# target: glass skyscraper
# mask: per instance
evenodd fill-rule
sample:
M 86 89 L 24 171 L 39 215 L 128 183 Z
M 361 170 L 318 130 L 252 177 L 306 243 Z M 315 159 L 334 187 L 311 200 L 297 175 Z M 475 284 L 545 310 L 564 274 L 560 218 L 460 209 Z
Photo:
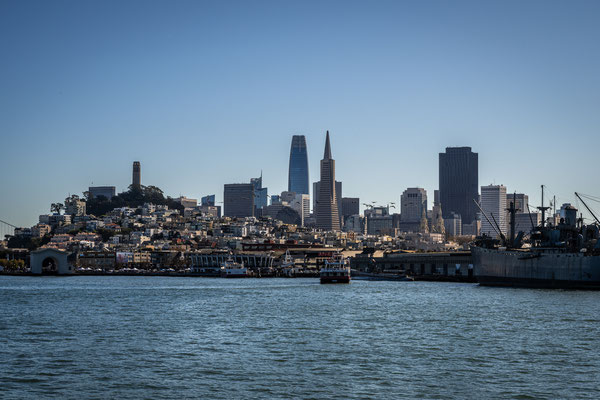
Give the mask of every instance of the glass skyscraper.
M 297 193 L 298 194 L 309 194 L 309 175 L 306 140 L 304 135 L 294 135 L 292 139 L 290 154 L 289 168 L 288 191 Z
M 256 210 L 264 208 L 268 205 L 268 189 L 262 187 L 262 170 L 260 178 L 251 178 L 250 182 L 254 187 L 254 201 Z
M 439 192 L 442 211 L 444 219 L 451 218 L 453 213 L 461 216 L 463 225 L 473 223 L 476 219 L 478 210 L 473 200 L 479 201 L 478 184 L 478 154 L 471 151 L 471 147 L 447 147 L 445 153 L 439 153 Z

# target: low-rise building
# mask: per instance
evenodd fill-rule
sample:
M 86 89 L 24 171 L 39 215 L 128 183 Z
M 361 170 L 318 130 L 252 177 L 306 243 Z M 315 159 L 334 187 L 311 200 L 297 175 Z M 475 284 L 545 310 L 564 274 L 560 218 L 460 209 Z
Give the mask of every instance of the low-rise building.
M 39 223 L 37 224 L 31 228 L 31 234 L 33 238 L 40 238 L 50 234 L 51 230 L 51 229 L 50 225 L 46 224 Z
M 78 254 L 77 263 L 80 268 L 85 268 L 98 269 L 105 270 L 114 269 L 116 260 L 115 252 L 105 252 L 87 251 Z

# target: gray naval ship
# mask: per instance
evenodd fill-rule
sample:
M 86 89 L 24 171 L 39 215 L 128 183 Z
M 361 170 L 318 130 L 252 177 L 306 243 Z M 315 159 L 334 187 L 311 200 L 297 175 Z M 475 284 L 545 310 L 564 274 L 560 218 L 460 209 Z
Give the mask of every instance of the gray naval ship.
M 510 206 L 507 210 L 510 216 L 510 238 L 504 237 L 492 214 L 494 224 L 490 223 L 499 234 L 500 240 L 483 237 L 477 239 L 471 249 L 474 263 L 474 274 L 481 285 L 548 288 L 581 289 L 600 289 L 600 222 L 578 193 L 575 193 L 595 220 L 594 224 L 584 226 L 582 218 L 577 219 L 577 208 L 570 206 L 566 207 L 564 216 L 557 225 L 551 225 L 545 222 L 545 213 L 550 207 L 543 207 L 543 186 L 542 188 L 542 206 L 537 208 L 542 212 L 542 221 L 540 226 L 534 227 L 526 240 L 524 240 L 525 234 L 520 231 L 515 238 L 515 202 L 510 202 Z M 489 221 L 489 219 L 480 207 L 483 216 Z

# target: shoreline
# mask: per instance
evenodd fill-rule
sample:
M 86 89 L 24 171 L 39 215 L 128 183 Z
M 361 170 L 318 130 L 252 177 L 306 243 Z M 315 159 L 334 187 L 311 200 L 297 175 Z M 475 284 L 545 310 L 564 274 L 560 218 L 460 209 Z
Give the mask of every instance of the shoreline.
M 55 274 L 33 274 L 29 272 L 0 272 L 0 276 L 15 276 L 42 277 L 66 277 L 89 276 L 126 276 L 175 277 L 198 278 L 212 278 L 233 279 L 235 278 L 227 278 L 219 275 L 181 272 L 114 272 L 110 273 L 98 272 L 93 272 L 66 274 L 61 275 Z M 432 277 L 430 276 L 416 276 L 391 277 L 386 274 L 379 275 L 375 274 L 369 274 L 369 276 L 353 276 L 351 280 L 362 281 L 384 281 L 407 282 L 419 281 L 440 282 L 471 283 L 477 283 L 476 279 L 463 277 L 443 276 Z M 304 276 L 287 276 L 279 275 L 249 276 L 235 279 L 259 279 L 280 278 L 287 279 L 306 278 L 319 279 L 319 274 L 308 274 Z

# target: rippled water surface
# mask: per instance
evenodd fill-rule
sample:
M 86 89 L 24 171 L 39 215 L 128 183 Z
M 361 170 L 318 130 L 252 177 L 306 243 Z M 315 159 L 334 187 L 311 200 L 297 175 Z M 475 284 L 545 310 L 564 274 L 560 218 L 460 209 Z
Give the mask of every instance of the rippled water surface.
M 600 398 L 600 292 L 589 292 L 483 288 L 472 284 L 354 281 L 349 285 L 320 285 L 316 279 L 258 279 L 238 280 L 155 277 L 5 277 L 0 277 L 0 398 L 335 398 L 339 399 L 404 398 L 448 399 L 529 398 Z

